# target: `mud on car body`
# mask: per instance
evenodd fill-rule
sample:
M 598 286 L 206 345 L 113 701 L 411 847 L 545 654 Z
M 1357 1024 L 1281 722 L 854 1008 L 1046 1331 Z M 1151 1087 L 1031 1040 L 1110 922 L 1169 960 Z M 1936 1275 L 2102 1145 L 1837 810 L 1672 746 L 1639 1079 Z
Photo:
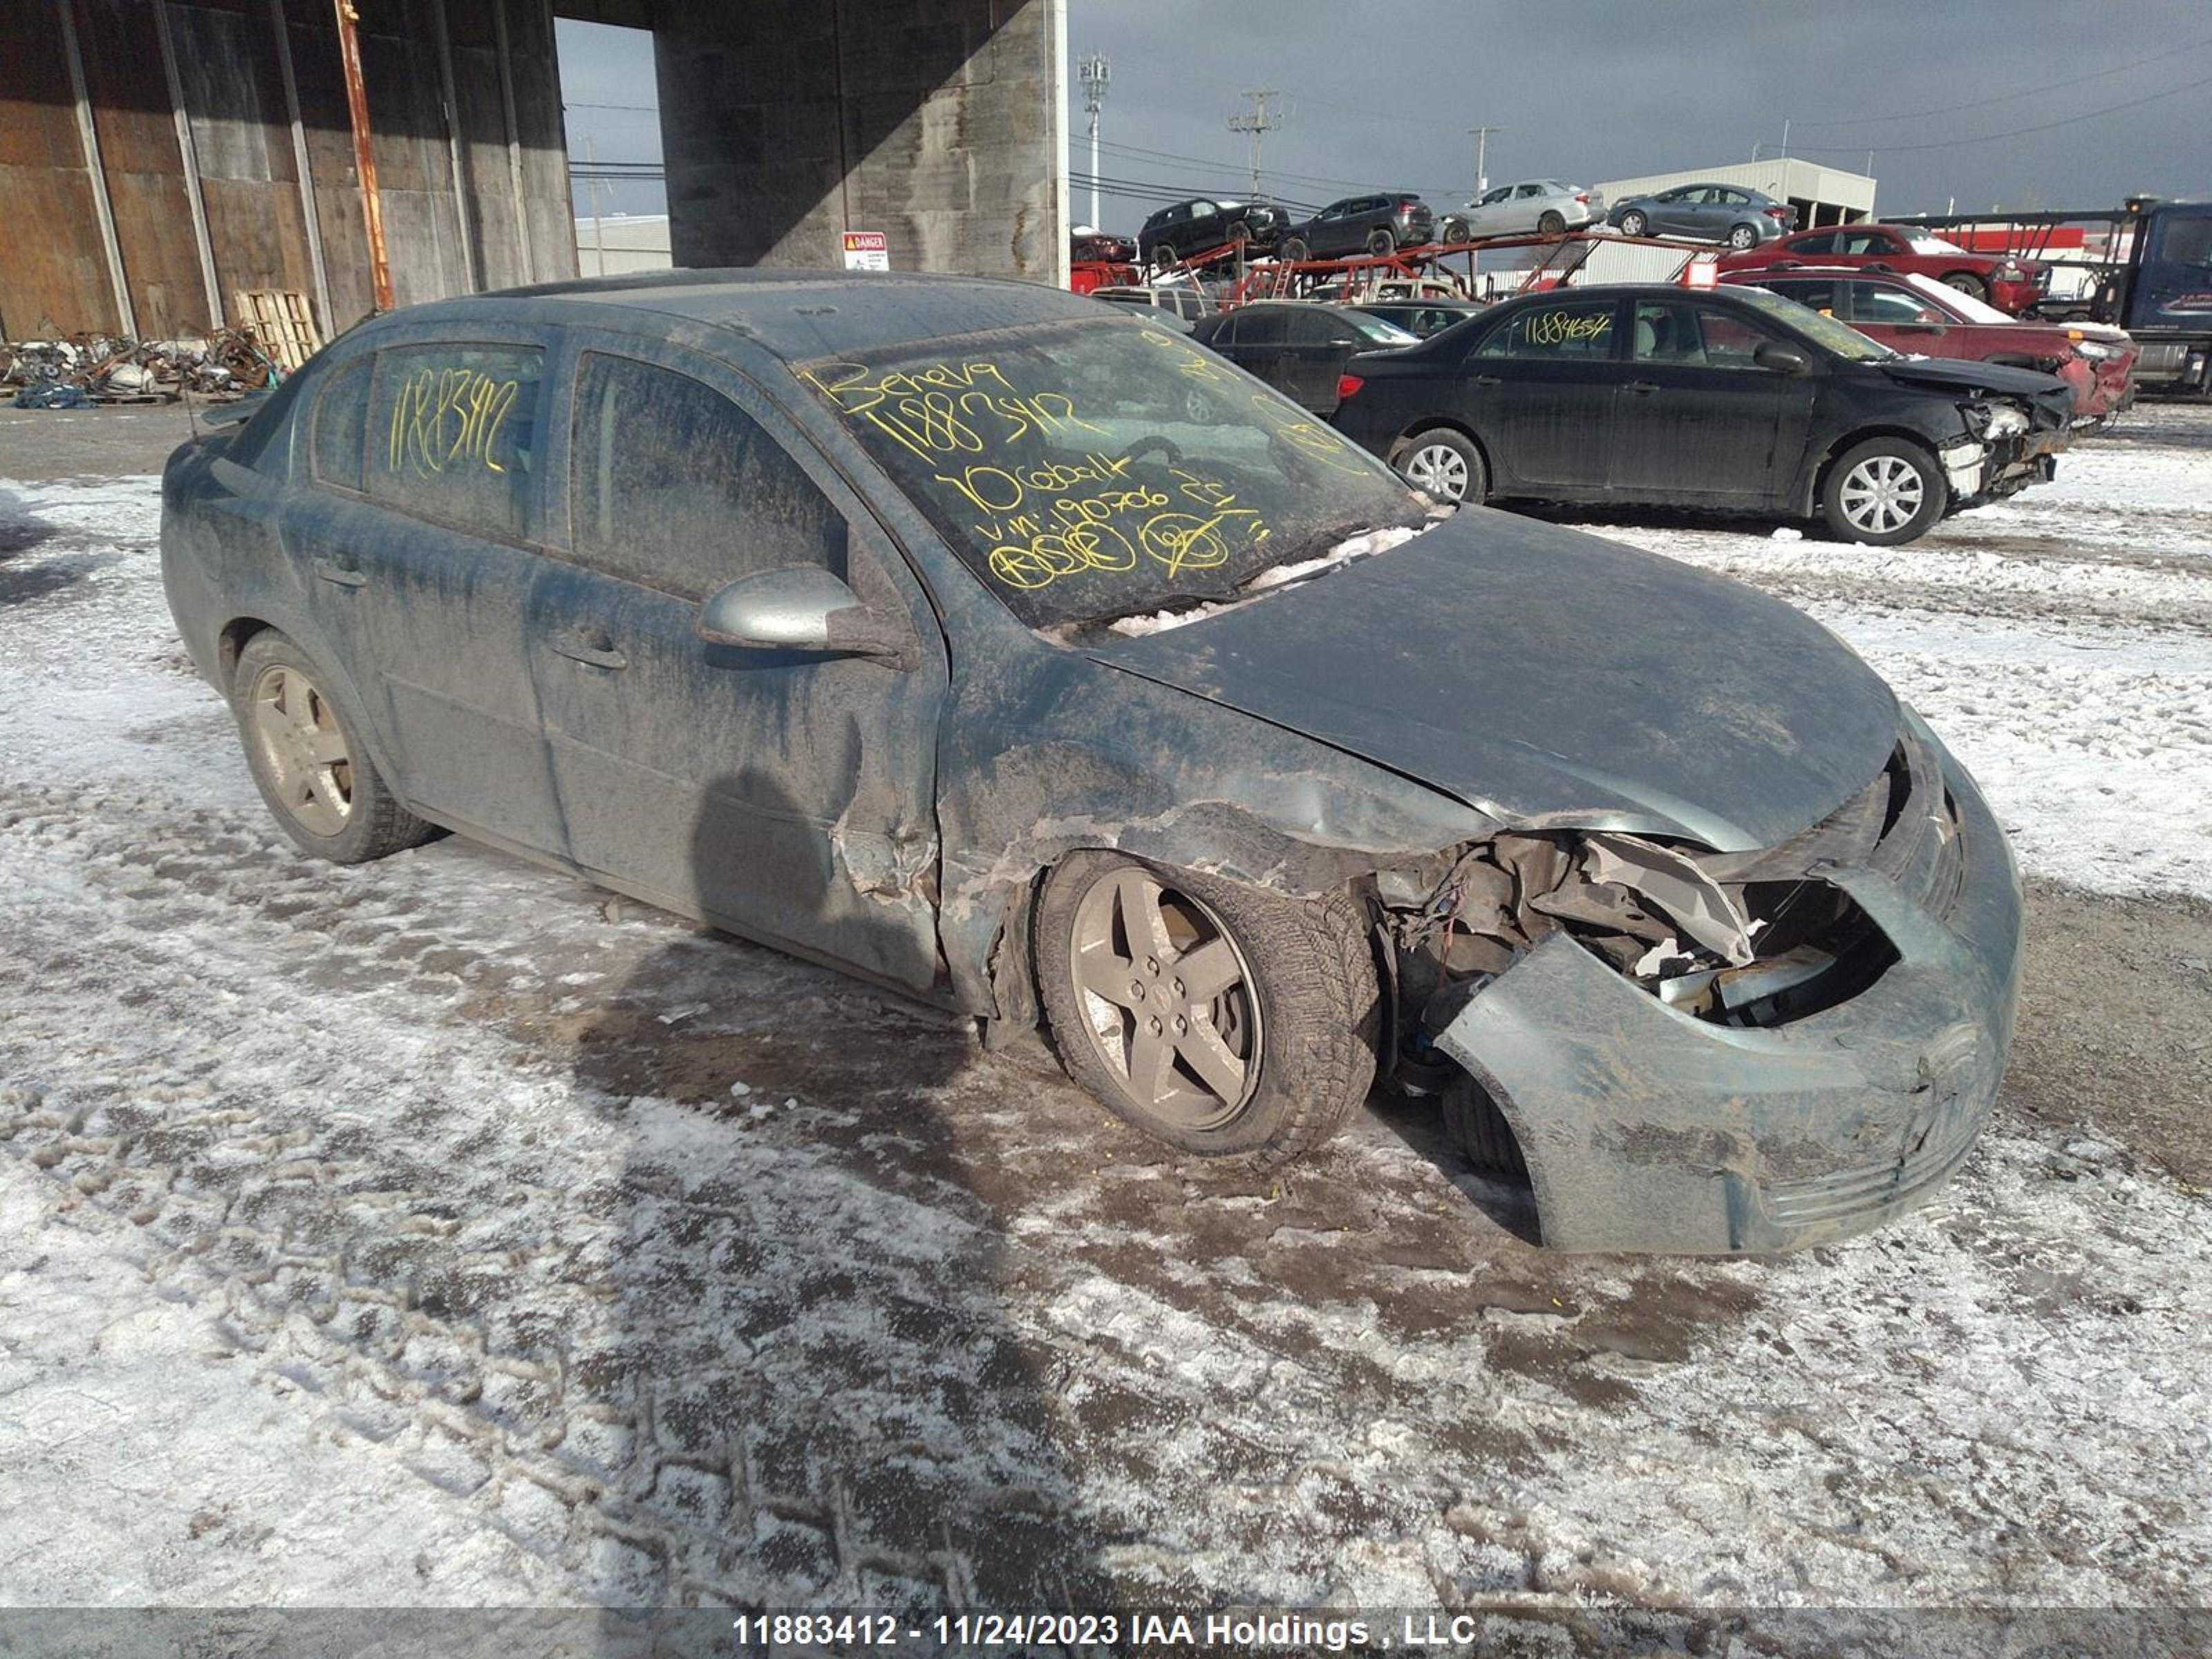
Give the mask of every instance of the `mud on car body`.
M 2070 391 L 2053 376 L 2003 366 L 1906 357 L 1816 312 L 1753 288 L 1696 291 L 1673 286 L 1613 286 L 1530 295 L 1495 307 L 1482 319 L 1399 352 L 1357 356 L 1347 365 L 1334 424 L 1430 491 L 1453 500 L 1522 499 L 1667 505 L 1823 519 L 1839 537 L 1879 544 L 1911 541 L 1951 510 L 2045 479 L 2069 436 Z
M 229 697 L 264 798 L 301 846 L 343 861 L 383 856 L 449 828 L 945 1006 L 981 1016 L 992 1039 L 1044 1026 L 1071 1073 L 1125 1120 L 1190 1152 L 1276 1162 L 1321 1146 L 1376 1080 L 1431 1099 L 1479 1160 L 1528 1175 L 1547 1242 L 1571 1249 L 1766 1249 L 1841 1236 L 1910 1205 L 1963 1157 L 1996 1088 L 2013 1023 L 2021 896 L 2008 848 L 1967 776 L 1865 665 L 1802 613 L 1722 579 L 1568 531 L 1473 508 L 1446 516 L 1306 411 L 1159 325 L 1033 286 L 940 278 L 652 273 L 451 301 L 376 319 L 337 341 L 246 422 L 184 446 L 165 473 L 162 558 L 171 607 L 196 664 Z

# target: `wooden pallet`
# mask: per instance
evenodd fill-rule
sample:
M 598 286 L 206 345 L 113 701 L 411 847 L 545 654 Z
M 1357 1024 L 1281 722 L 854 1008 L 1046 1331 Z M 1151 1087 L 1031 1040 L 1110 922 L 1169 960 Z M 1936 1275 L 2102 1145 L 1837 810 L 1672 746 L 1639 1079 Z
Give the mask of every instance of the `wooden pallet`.
M 251 328 L 264 351 L 288 374 L 299 369 L 322 343 L 303 293 L 276 290 L 240 290 L 236 295 L 239 325 Z

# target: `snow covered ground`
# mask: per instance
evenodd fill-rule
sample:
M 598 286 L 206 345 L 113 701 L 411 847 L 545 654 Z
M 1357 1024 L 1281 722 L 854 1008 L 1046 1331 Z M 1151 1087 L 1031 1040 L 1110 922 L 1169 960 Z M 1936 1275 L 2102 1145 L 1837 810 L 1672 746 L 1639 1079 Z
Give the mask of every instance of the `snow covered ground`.
M 452 839 L 356 871 L 306 862 L 264 820 L 218 699 L 188 672 L 161 602 L 151 477 L 15 482 L 0 433 L 0 1604 L 422 1603 L 1190 1601 L 1520 1608 L 1563 1633 L 1620 1601 L 1718 1607 L 2145 1607 L 2202 1601 L 2212 1545 L 2212 1212 L 2205 1193 L 2100 1116 L 2112 1075 L 2087 1064 L 2017 1080 L 1963 1178 L 1928 1211 L 1852 1245 L 1771 1262 L 1553 1259 L 1518 1242 L 1515 1195 L 1456 1171 L 1419 1115 L 1379 1106 L 1316 1162 L 1262 1182 L 1178 1165 L 1106 1120 L 1036 1050 L 986 1056 L 963 1024 Z M 1980 777 L 2033 874 L 2153 913 L 2212 895 L 2212 417 L 2158 409 L 2068 458 L 2064 483 L 1954 521 L 1912 549 L 1865 550 L 1715 523 L 1600 526 L 1606 533 L 1762 584 L 1808 607 L 1895 680 Z

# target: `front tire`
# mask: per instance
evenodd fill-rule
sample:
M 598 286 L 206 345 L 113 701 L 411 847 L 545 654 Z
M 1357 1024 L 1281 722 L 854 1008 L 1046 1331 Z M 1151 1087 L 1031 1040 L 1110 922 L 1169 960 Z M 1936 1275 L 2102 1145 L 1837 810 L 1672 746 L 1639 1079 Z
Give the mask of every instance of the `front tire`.
M 1445 427 L 1421 432 L 1406 442 L 1395 458 L 1395 467 L 1408 482 L 1439 499 L 1460 504 L 1480 504 L 1487 494 L 1486 466 L 1479 447 L 1463 434 Z
M 1844 453 L 1830 468 L 1821 489 L 1822 515 L 1829 529 L 1841 539 L 1874 545 L 1897 545 L 1918 538 L 1942 517 L 1948 501 L 1948 485 L 1930 453 L 1905 440 L 1882 436 L 1858 445 Z
M 1341 895 L 1304 902 L 1110 853 L 1071 854 L 1048 879 L 1036 922 L 1040 990 L 1055 1046 L 1069 1073 L 1116 1115 L 1159 1140 L 1202 1157 L 1239 1157 L 1267 1168 L 1308 1153 L 1334 1135 L 1365 1095 L 1374 1075 L 1380 1000 L 1373 961 L 1356 911 Z
M 254 635 L 240 653 L 233 683 L 233 706 L 253 780 L 277 823 L 301 848 L 335 863 L 368 862 L 419 844 L 438 833 L 434 827 L 404 810 L 387 787 L 361 741 L 362 721 L 340 699 L 331 676 L 288 636 L 271 629 Z
M 1624 214 L 1620 222 L 1620 228 L 1625 235 L 1632 237 L 1643 237 L 1647 234 L 1650 222 L 1647 216 L 1640 210 L 1632 210 Z
M 1948 274 L 1942 279 L 1945 284 L 1963 294 L 1986 301 L 1989 295 L 1989 286 L 1981 277 L 1972 272 L 1960 271 Z

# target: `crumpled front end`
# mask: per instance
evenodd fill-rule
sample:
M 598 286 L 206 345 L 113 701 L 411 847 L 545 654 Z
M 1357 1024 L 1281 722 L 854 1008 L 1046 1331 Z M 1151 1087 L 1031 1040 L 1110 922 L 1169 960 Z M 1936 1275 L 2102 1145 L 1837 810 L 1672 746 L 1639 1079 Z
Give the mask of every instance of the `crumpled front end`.
M 1464 854 L 1423 908 L 1445 924 L 1407 951 L 1407 909 L 1398 915 L 1401 996 L 1421 1000 L 1425 1036 L 1476 1079 L 1511 1127 L 1532 1181 L 1546 1244 L 1574 1251 L 1764 1252 L 1832 1241 L 1881 1223 L 1936 1189 L 1965 1158 L 1996 1094 L 2014 1025 L 2022 910 L 2018 874 L 2002 833 L 1971 781 L 1917 720 L 1909 726 L 1884 772 L 1821 823 L 1773 848 L 1725 855 L 1626 835 L 1506 836 Z

